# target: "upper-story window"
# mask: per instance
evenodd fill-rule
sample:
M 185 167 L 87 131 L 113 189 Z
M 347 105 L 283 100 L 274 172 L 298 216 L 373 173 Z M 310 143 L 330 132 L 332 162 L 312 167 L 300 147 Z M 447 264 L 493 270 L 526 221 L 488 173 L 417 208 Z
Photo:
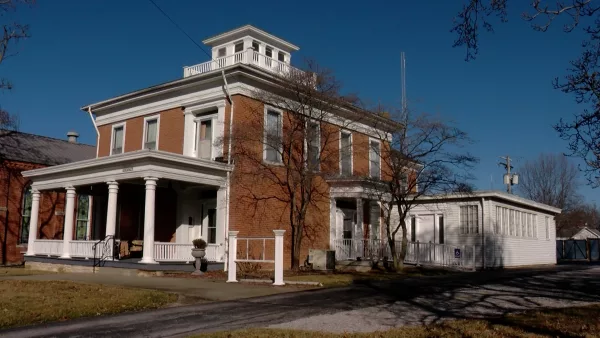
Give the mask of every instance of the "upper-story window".
M 320 128 L 319 123 L 314 121 L 310 121 L 307 125 L 307 142 L 306 140 L 307 148 L 307 159 L 308 169 L 318 171 L 320 164 Z
M 282 113 L 272 109 L 267 109 L 265 120 L 265 133 L 264 160 L 273 163 L 281 163 L 282 159 L 281 155 L 282 151 Z
M 265 53 L 265 54 L 267 57 L 271 57 L 272 59 L 273 55 L 273 51 L 272 47 L 268 46 L 266 46 Z
M 260 50 L 260 43 L 254 40 L 252 42 L 252 48 L 257 52 L 261 51 Z
M 119 154 L 123 153 L 124 143 L 125 124 L 122 124 L 120 125 L 113 126 L 112 132 L 112 136 L 111 155 Z
M 224 47 L 220 48 L 219 48 L 217 52 L 217 57 L 222 57 L 226 56 L 226 48 Z
M 234 53 L 242 52 L 243 51 L 243 47 L 244 45 L 243 41 L 241 41 L 236 43 L 235 42 L 234 49 Z
M 380 143 L 374 139 L 369 142 L 369 149 L 370 171 L 370 177 L 379 179 L 380 177 L 381 166 L 380 147 Z
M 348 176 L 352 175 L 352 135 L 350 132 L 346 132 L 342 131 L 340 141 L 340 171 L 341 175 Z
M 158 130 L 159 118 L 157 117 L 145 118 L 144 140 L 143 149 L 147 149 L 156 150 L 158 146 Z
M 213 159 L 214 128 L 215 120 L 217 116 L 217 112 L 212 112 L 198 117 L 196 121 L 195 146 L 197 155 L 199 158 L 208 159 Z
M 283 62 L 285 62 L 285 54 L 283 52 L 279 51 L 278 54 L 278 61 Z

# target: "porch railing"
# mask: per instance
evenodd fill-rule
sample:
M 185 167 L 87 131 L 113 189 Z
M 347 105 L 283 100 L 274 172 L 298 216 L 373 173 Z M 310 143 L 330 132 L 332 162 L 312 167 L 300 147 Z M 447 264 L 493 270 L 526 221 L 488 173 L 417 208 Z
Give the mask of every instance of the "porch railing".
M 154 259 L 158 262 L 185 262 L 187 263 L 195 261 L 191 254 L 192 244 L 173 243 L 165 242 L 154 242 Z M 222 246 L 218 244 L 208 244 L 206 251 L 206 259 L 210 262 L 223 262 L 223 253 Z
M 60 256 L 63 251 L 63 240 L 52 240 L 36 239 L 34 242 L 34 250 L 36 254 L 52 256 Z
M 93 258 L 94 254 L 93 248 L 96 241 L 74 240 L 70 242 L 70 253 L 72 257 Z
M 460 245 L 431 243 L 409 242 L 404 262 L 408 264 L 441 266 L 465 269 L 475 269 L 475 247 L 470 245 Z M 370 240 L 340 239 L 335 241 L 336 260 L 353 260 L 359 258 L 369 260 L 388 258 L 388 260 L 392 260 L 390 247 L 387 240 Z M 394 242 L 397 255 L 401 248 L 401 241 Z

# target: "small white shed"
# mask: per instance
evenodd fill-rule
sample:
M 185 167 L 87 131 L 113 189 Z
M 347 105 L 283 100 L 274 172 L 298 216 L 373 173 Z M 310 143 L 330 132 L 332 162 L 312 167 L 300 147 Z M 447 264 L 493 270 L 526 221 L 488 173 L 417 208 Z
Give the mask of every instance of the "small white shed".
M 411 211 L 407 234 L 410 242 L 435 243 L 454 245 L 468 245 L 475 246 L 475 267 L 480 268 L 511 267 L 546 264 L 556 264 L 555 243 L 556 237 L 555 216 L 561 213 L 560 209 L 526 199 L 518 196 L 497 191 L 475 191 L 477 192 L 422 197 L 420 204 Z M 400 233 L 396 240 L 400 239 Z
M 587 227 L 583 227 L 585 228 L 580 229 L 577 233 L 570 237 L 570 239 L 579 240 L 593 239 L 597 239 L 600 238 L 600 231 L 596 229 L 592 229 Z

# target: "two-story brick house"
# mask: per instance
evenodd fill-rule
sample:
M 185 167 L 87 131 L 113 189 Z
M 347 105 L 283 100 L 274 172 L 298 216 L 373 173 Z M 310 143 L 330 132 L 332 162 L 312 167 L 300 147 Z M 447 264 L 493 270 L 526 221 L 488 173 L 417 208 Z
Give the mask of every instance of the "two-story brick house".
M 191 240 L 200 236 L 208 241 L 207 258 L 214 262 L 226 262 L 226 238 L 229 230 L 238 230 L 240 236 L 270 236 L 273 229 L 287 229 L 289 222 L 279 211 L 287 208 L 284 202 L 273 200 L 264 204 L 262 217 L 244 203 L 248 193 L 239 182 L 259 179 L 243 175 L 245 162 L 236 153 L 237 146 L 230 147 L 232 138 L 252 117 L 248 107 L 261 107 L 262 130 L 255 130 L 262 135 L 270 128 L 278 128 L 280 134 L 287 133 L 282 119 L 290 113 L 264 103 L 252 95 L 256 88 L 275 91 L 281 78 L 274 75 L 300 71 L 290 65 L 291 55 L 299 47 L 252 26 L 246 26 L 203 40 L 212 49 L 213 60 L 184 69 L 184 77 L 179 79 L 82 107 L 83 111 L 91 116 L 98 135 L 96 158 L 58 166 L 28 171 L 24 175 L 32 180 L 32 208 L 27 256 L 47 255 L 65 258 L 90 257 L 93 244 L 107 237 L 114 237 L 124 243 L 136 240 L 144 242 L 141 263 L 150 264 L 169 261 L 190 261 Z M 336 147 L 324 146 L 322 150 L 335 154 L 336 160 L 321 169 L 327 193 L 323 202 L 309 214 L 323 224 L 322 231 L 302 245 L 304 254 L 308 248 L 334 248 L 337 239 L 350 238 L 380 237 L 380 208 L 368 190 L 372 186 L 365 183 L 364 177 L 381 177 L 383 161 L 379 157 L 387 136 L 385 128 L 395 128 L 390 120 L 348 105 L 330 113 L 336 117 L 319 125 L 319 130 L 336 130 Z M 64 239 L 52 242 L 38 240 L 39 217 L 39 195 L 45 191 L 66 192 Z M 75 202 L 78 194 L 93 195 L 91 240 L 87 241 L 74 241 L 73 233 Z M 277 157 L 266 148 L 257 153 L 263 161 L 277 161 Z M 289 236 L 286 236 L 286 254 L 289 258 Z

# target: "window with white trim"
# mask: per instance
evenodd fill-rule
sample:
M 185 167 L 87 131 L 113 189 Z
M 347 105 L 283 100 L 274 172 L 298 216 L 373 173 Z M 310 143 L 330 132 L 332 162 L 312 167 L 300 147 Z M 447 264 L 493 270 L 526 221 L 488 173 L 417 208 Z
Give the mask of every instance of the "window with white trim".
M 158 117 L 154 118 L 148 119 L 145 120 L 144 138 L 144 142 L 143 149 L 157 150 L 158 128 Z
M 272 109 L 267 109 L 265 118 L 264 155 L 264 160 L 273 163 L 282 163 L 282 113 Z
M 241 42 L 237 42 L 234 46 L 234 53 L 242 52 L 243 51 L 243 47 L 244 45 L 243 41 L 239 41 Z
M 89 224 L 89 216 L 90 200 L 90 196 L 83 194 L 78 194 L 77 197 L 76 225 L 76 229 L 75 240 L 88 240 L 87 235 Z
M 117 126 L 113 126 L 112 133 L 112 146 L 111 153 L 112 155 L 119 154 L 123 153 L 124 143 L 124 125 L 119 125 Z
M 478 210 L 478 205 L 467 205 L 465 206 L 460 206 L 460 234 L 474 234 L 479 233 Z
M 348 176 L 352 175 L 352 134 L 349 132 L 342 131 L 340 137 L 340 174 L 344 176 Z
M 205 159 L 212 159 L 213 133 L 213 120 L 211 119 L 198 120 L 196 129 L 197 131 L 196 139 L 198 144 L 196 145 L 198 157 Z
M 532 215 L 532 236 L 533 238 L 537 238 L 538 237 L 537 230 L 538 226 L 537 221 L 537 215 Z
M 210 244 L 215 244 L 216 242 L 216 209 L 211 208 L 207 210 L 208 223 L 207 230 L 207 243 Z
M 411 218 L 411 242 L 416 242 L 416 218 L 417 217 L 413 216 Z
M 307 124 L 306 142 L 307 148 L 307 166 L 309 170 L 318 171 L 320 166 L 320 127 L 318 122 L 313 121 L 309 121 Z
M 370 171 L 370 177 L 380 179 L 381 164 L 380 147 L 380 143 L 374 139 L 369 142 L 369 149 Z
M 31 186 L 25 188 L 23 192 L 21 215 L 21 229 L 19 241 L 19 244 L 23 244 L 28 243 L 30 224 L 32 204 L 32 191 Z
M 549 228 L 549 218 L 547 215 L 545 218 L 545 237 L 547 240 L 550 239 Z

